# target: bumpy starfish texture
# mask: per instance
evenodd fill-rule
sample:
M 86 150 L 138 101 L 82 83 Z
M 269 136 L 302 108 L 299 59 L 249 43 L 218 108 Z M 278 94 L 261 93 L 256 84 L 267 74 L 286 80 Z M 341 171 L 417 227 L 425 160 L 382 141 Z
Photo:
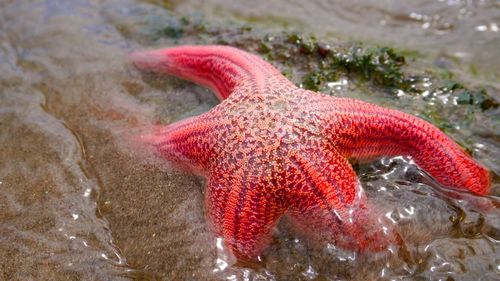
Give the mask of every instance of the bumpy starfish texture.
M 296 225 L 307 233 L 326 239 L 339 246 L 357 250 L 380 250 L 395 241 L 392 233 L 379 227 L 373 214 L 373 208 L 365 199 L 355 173 L 347 159 L 370 160 L 380 156 L 409 155 L 423 169 L 443 185 L 460 189 L 465 189 L 477 194 L 486 194 L 490 184 L 488 171 L 473 160 L 455 143 L 436 127 L 411 115 L 349 98 L 337 98 L 299 88 L 286 79 L 277 69 L 255 55 L 228 46 L 183 46 L 166 49 L 133 53 L 130 57 L 138 68 L 172 75 L 189 80 L 212 89 L 222 102 L 207 113 L 178 122 L 162 128 L 145 139 L 154 145 L 162 156 L 171 161 L 207 177 L 206 210 L 215 232 L 223 238 L 236 257 L 249 258 L 258 256 L 270 240 L 272 230 L 281 216 L 285 215 Z

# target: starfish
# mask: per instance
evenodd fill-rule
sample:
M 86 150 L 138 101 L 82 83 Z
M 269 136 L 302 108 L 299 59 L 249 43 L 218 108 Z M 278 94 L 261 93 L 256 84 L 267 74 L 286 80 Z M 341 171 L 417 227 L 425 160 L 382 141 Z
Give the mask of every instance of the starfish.
M 333 97 L 297 87 L 270 64 L 257 56 L 235 48 L 226 46 L 182 46 L 157 50 L 135 52 L 130 55 L 132 62 L 140 69 L 176 76 L 212 89 L 222 102 L 204 114 L 186 119 L 161 128 L 144 138 L 147 143 L 152 144 L 161 156 L 208 179 L 205 195 L 206 212 L 213 230 L 222 237 L 233 254 L 239 258 L 257 258 L 270 241 L 273 228 L 283 215 L 305 232 L 349 249 L 378 251 L 395 241 L 394 234 L 379 226 L 374 215 L 374 206 L 369 204 L 349 160 L 369 161 L 381 156 L 408 155 L 440 184 L 482 195 L 487 193 L 490 183 L 489 172 L 469 156 L 453 141 L 432 124 L 411 115 L 354 99 Z

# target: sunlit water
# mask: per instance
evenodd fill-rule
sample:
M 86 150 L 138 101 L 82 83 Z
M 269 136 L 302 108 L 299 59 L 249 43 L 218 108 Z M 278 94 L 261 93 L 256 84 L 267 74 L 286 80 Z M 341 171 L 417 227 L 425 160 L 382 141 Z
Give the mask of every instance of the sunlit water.
M 500 280 L 500 220 L 497 197 L 479 198 L 442 189 L 404 157 L 386 158 L 357 169 L 367 195 L 379 208 L 381 219 L 398 227 L 404 243 L 381 253 L 356 253 L 337 248 L 332 244 L 314 245 L 293 231 L 286 221 L 281 222 L 275 233 L 275 238 L 260 262 L 236 264 L 219 239 L 212 236 L 205 222 L 203 202 L 203 180 L 168 167 L 153 155 L 130 144 L 130 138 L 152 122 L 168 123 L 209 110 L 218 102 L 211 93 L 193 85 L 168 79 L 151 82 L 126 63 L 125 55 L 133 50 L 150 47 L 148 19 L 168 20 L 172 15 L 155 1 L 44 1 L 1 1 L 0 9 L 0 280 L 368 280 L 372 279 L 407 280 Z M 423 52 L 436 53 L 459 65 L 474 65 L 478 76 L 463 71 L 463 80 L 488 83 L 491 95 L 498 97 L 498 4 L 492 1 L 421 1 L 395 5 L 401 1 L 345 1 L 283 2 L 268 7 L 249 2 L 220 1 L 171 3 L 165 5 L 180 14 L 191 14 L 200 8 L 211 18 L 228 18 L 247 21 L 275 30 L 286 27 L 330 36 L 334 34 L 417 49 Z M 472 144 L 474 156 L 499 175 L 500 139 L 498 133 L 498 113 L 477 113 L 469 127 L 457 130 L 452 137 Z M 331 83 L 334 94 L 362 98 L 418 114 L 419 104 L 409 97 L 398 100 L 378 100 L 371 95 L 349 93 L 349 80 Z M 181 38 L 153 43 L 165 45 L 201 42 Z M 498 196 L 499 183 L 497 175 L 492 190 Z

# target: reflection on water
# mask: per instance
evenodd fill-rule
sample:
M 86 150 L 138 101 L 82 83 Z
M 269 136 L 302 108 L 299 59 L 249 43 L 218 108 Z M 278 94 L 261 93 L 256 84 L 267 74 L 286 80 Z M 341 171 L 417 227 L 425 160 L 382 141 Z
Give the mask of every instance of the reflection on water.
M 5 1 L 0 4 L 0 190 L 0 280 L 127 280 L 132 278 L 142 280 L 347 280 L 420 278 L 424 279 L 473 280 L 480 276 L 487 280 L 500 279 L 500 220 L 497 197 L 483 198 L 432 188 L 437 186 L 408 160 L 399 156 L 359 167 L 358 173 L 367 194 L 380 209 L 380 218 L 398 226 L 404 245 L 378 254 L 365 254 L 346 251 L 331 244 L 316 244 L 296 234 L 285 220 L 280 223 L 273 242 L 260 262 L 236 264 L 220 241 L 210 235 L 205 222 L 203 207 L 203 181 L 166 166 L 147 152 L 129 144 L 129 136 L 137 134 L 152 120 L 167 123 L 206 111 L 217 103 L 212 94 L 198 87 L 171 79 L 148 81 L 129 66 L 124 58 L 129 51 L 145 47 L 140 45 L 148 35 L 147 18 L 167 22 L 172 15 L 161 7 L 138 1 L 46 1 Z M 278 17 L 295 19 L 288 25 L 319 32 L 336 32 L 343 28 L 354 37 L 369 33 L 380 39 L 412 44 L 425 50 L 445 48 L 446 52 L 466 53 L 482 72 L 498 66 L 489 59 L 497 57 L 498 29 L 498 4 L 486 1 L 422 1 L 396 5 L 393 1 L 315 2 L 306 5 L 294 2 L 271 9 L 259 5 L 224 3 L 210 1 L 203 4 L 209 14 L 235 16 L 249 20 L 271 23 Z M 500 170 L 498 133 L 483 124 L 492 117 L 478 113 L 471 129 L 463 128 L 458 137 L 466 137 L 474 146 L 476 156 L 498 175 Z M 192 11 L 196 1 L 176 3 L 169 4 L 180 13 Z M 347 80 L 332 83 L 332 87 L 346 95 Z M 202 43 L 181 38 L 161 41 L 162 45 L 178 43 Z M 498 95 L 498 85 L 491 83 L 492 95 Z M 498 178 L 494 178 L 494 191 L 498 196 Z M 405 107 L 395 100 L 391 106 Z M 382 20 L 386 23 L 373 26 Z

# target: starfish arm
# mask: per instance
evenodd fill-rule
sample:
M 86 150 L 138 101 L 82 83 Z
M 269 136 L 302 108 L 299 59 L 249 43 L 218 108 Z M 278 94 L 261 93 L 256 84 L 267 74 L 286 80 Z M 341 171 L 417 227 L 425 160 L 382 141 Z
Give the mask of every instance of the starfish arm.
M 393 233 L 384 233 L 381 225 L 376 224 L 374 208 L 367 203 L 355 173 L 346 158 L 336 151 L 328 149 L 313 151 L 299 152 L 291 156 L 290 181 L 288 185 L 287 201 L 289 206 L 287 213 L 288 218 L 302 231 L 320 241 L 326 241 L 342 247 L 354 250 L 371 250 L 376 251 L 386 248 L 393 240 Z
M 339 98 L 333 103 L 329 103 L 330 107 L 326 110 L 330 116 L 327 133 L 336 147 L 343 155 L 361 160 L 370 160 L 378 156 L 410 155 L 418 165 L 442 184 L 450 187 L 466 189 L 474 193 L 482 195 L 487 193 L 490 183 L 489 172 L 465 153 L 463 149 L 435 126 L 421 119 L 399 111 L 388 109 L 353 99 Z
M 220 124 L 213 119 L 208 113 L 202 115 L 193 117 L 170 124 L 170 125 L 158 128 L 154 133 L 142 136 L 143 141 L 153 146 L 159 154 L 177 166 L 197 173 L 203 175 L 210 169 L 211 160 L 214 156 L 213 146 L 211 142 L 212 138 L 210 137 Z
M 265 86 L 265 81 L 270 77 L 280 77 L 283 83 L 290 84 L 281 74 L 277 69 L 257 56 L 251 54 L 229 46 L 181 46 L 179 47 L 168 48 L 157 50 L 136 52 L 131 54 L 130 58 L 135 65 L 141 69 L 155 71 L 179 77 L 196 83 L 212 89 L 216 94 L 220 100 L 224 100 L 240 86 L 245 86 L 252 85 L 254 93 Z M 247 90 L 252 91 L 252 89 L 247 88 Z
M 209 180 L 206 192 L 206 209 L 208 218 L 215 233 L 223 237 L 227 246 L 237 258 L 250 259 L 257 257 L 268 244 L 272 237 L 272 231 L 278 220 L 284 212 L 285 208 L 281 199 L 273 190 L 271 185 L 261 178 L 253 178 L 257 169 L 239 169 L 235 171 L 219 171 L 213 172 Z

